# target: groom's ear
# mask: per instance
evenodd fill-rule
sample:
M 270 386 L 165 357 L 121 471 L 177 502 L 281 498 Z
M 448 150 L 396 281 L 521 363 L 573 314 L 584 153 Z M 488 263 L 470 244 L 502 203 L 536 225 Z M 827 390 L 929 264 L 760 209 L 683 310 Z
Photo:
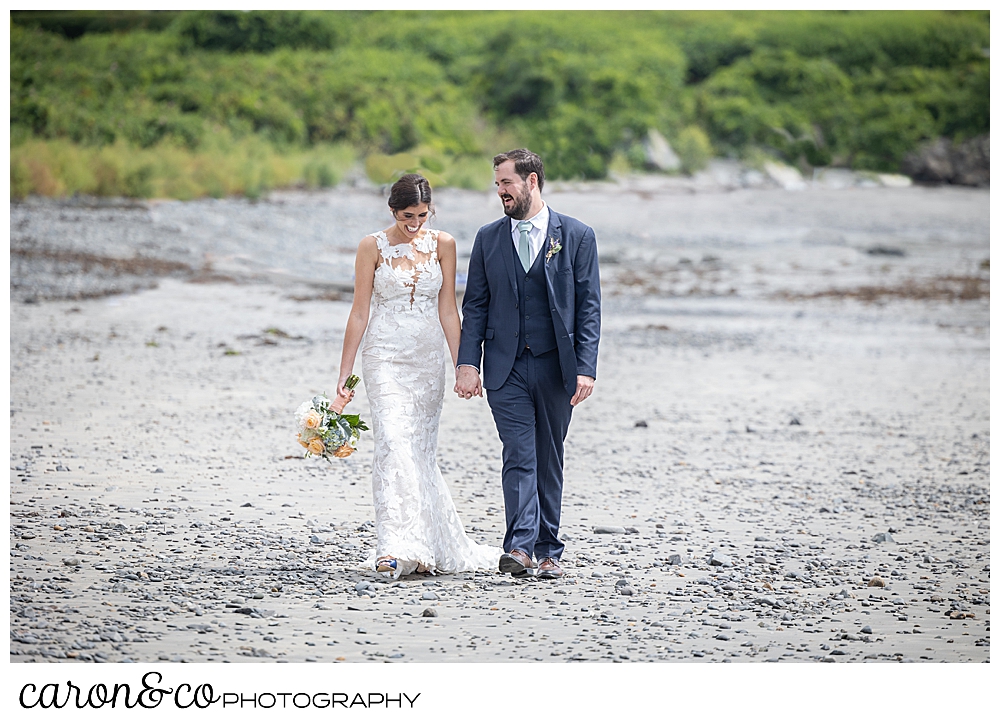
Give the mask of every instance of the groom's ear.
M 538 176 L 536 172 L 530 172 L 528 178 L 529 187 L 533 190 L 538 189 Z

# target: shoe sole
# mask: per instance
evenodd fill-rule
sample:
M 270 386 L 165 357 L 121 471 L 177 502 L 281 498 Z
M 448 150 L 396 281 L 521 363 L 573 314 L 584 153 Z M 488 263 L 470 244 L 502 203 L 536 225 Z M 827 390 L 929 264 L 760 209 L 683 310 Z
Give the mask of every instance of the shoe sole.
M 509 573 L 515 575 L 524 574 L 529 569 L 508 554 L 501 555 L 499 562 L 499 571 L 503 573 Z
M 556 573 L 556 572 L 541 571 L 537 572 L 535 576 L 540 579 L 557 579 L 562 577 L 564 573 L 560 572 Z

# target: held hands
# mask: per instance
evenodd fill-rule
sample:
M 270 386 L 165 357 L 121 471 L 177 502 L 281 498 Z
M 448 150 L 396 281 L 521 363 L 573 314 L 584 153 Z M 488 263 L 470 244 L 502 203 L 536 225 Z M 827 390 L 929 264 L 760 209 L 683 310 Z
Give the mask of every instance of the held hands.
M 575 406 L 588 398 L 592 393 L 594 387 L 595 381 L 593 377 L 578 375 L 577 380 L 577 387 L 576 392 L 570 401 L 571 405 Z
M 462 365 L 456 369 L 456 383 L 454 389 L 458 396 L 464 399 L 469 399 L 474 396 L 483 396 L 482 391 L 482 387 L 478 371 L 475 367 Z

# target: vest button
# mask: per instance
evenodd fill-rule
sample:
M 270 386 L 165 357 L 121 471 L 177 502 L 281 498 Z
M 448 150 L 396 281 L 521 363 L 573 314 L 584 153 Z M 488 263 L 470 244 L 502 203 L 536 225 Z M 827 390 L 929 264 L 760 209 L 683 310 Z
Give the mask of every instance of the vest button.
M 526 315 L 525 318 L 526 322 L 528 320 L 530 320 L 530 315 Z

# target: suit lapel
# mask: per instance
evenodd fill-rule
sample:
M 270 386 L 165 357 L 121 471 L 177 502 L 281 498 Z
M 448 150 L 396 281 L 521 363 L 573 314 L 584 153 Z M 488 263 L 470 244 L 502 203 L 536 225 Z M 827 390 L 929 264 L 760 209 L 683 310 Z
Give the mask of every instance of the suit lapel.
M 556 262 L 556 257 L 554 256 L 547 261 L 543 260 L 546 283 L 550 301 L 557 315 L 555 315 L 565 328 L 570 328 L 565 319 L 561 319 L 561 307 L 552 282 L 552 276 L 555 272 L 553 268 Z M 561 231 L 561 220 L 557 213 L 550 208 L 550 212 L 548 230 L 541 249 L 539 255 L 547 254 L 549 249 L 549 239 L 554 238 L 556 242 L 564 246 Z M 554 318 L 554 322 L 558 319 Z
M 541 247 L 539 254 L 543 256 L 543 260 L 545 267 L 545 275 L 548 282 L 550 279 L 550 263 L 552 259 L 545 259 L 549 249 L 549 239 L 554 238 L 561 244 L 561 221 L 557 213 L 550 208 L 549 211 L 549 221 L 548 228 Z M 550 295 L 552 292 L 552 288 L 550 283 L 549 287 Z
M 510 252 L 513 246 L 510 222 L 507 218 L 500 224 L 496 248 L 504 263 L 515 298 L 518 296 L 517 283 L 515 274 L 513 254 Z

